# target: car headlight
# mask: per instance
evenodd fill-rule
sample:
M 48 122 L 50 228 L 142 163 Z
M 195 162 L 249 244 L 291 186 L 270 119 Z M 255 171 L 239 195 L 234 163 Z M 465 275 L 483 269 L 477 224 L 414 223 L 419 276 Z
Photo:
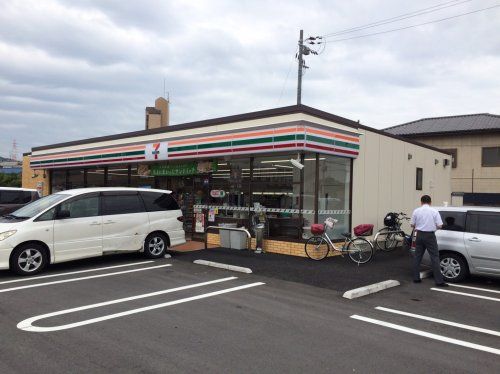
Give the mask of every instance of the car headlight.
M 11 230 L 9 231 L 5 231 L 7 232 L 0 233 L 0 241 L 2 241 L 13 235 L 18 231 L 16 230 Z

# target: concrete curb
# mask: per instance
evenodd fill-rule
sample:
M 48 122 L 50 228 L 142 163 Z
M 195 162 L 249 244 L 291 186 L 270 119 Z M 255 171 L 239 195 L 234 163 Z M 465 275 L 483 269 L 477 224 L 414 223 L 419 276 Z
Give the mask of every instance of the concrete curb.
M 201 265 L 209 266 L 223 269 L 228 270 L 245 273 L 249 274 L 253 271 L 249 268 L 232 265 L 220 263 L 204 260 L 199 259 L 194 261 L 193 262 L 193 263 Z
M 344 298 L 351 299 L 358 298 L 363 296 L 381 291 L 392 287 L 399 286 L 401 282 L 394 280 L 388 280 L 369 285 L 358 288 L 352 290 L 346 291 L 343 295 Z

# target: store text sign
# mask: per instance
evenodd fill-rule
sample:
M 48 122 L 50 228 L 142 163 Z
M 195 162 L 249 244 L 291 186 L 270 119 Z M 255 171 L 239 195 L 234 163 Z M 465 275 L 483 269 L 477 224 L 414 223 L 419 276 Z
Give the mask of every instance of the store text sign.
M 226 196 L 226 192 L 223 190 L 211 190 L 210 193 L 211 197 L 216 198 L 222 198 Z

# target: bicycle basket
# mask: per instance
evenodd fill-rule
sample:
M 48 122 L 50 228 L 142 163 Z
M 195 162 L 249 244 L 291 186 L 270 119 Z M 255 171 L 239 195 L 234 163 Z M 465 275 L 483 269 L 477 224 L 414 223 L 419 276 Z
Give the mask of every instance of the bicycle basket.
M 321 235 L 324 233 L 325 229 L 325 225 L 321 224 L 312 224 L 311 227 L 311 233 L 314 235 Z
M 373 224 L 360 224 L 353 229 L 355 236 L 369 236 L 373 234 L 373 230 L 374 226 Z
M 389 227 L 397 225 L 396 224 L 397 214 L 395 213 L 391 213 L 391 212 L 387 214 L 384 219 L 384 225 Z

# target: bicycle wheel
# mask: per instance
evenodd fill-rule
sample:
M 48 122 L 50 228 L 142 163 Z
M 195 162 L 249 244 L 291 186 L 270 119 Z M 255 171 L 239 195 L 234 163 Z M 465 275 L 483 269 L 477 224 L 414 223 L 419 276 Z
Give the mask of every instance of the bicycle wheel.
M 375 245 L 377 249 L 384 251 L 391 251 L 395 249 L 397 245 L 398 241 L 398 238 L 396 233 L 392 233 L 389 231 L 394 231 L 392 228 L 388 227 L 383 227 L 378 233 L 377 240 L 375 241 Z
M 313 236 L 306 241 L 305 248 L 306 255 L 311 259 L 316 260 L 321 260 L 325 258 L 328 254 L 329 250 L 329 246 L 324 238 L 320 236 Z
M 367 240 L 363 238 L 354 238 L 347 247 L 347 251 L 350 259 L 354 262 L 358 264 L 364 264 L 370 261 L 373 255 L 374 250 L 372 244 Z

